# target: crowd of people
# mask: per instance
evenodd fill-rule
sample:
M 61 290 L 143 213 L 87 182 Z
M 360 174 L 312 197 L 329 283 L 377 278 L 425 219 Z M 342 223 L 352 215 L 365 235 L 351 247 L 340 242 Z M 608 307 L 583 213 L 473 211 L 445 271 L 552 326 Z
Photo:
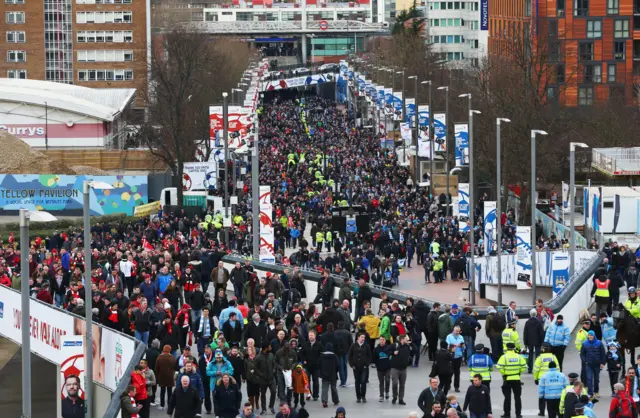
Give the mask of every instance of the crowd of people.
M 85 311 L 85 288 L 91 286 L 93 318 L 97 323 L 132 336 L 150 346 L 131 378 L 131 385 L 121 398 L 123 417 L 148 418 L 153 405 L 179 417 L 193 417 L 204 412 L 223 418 L 249 418 L 270 413 L 280 418 L 306 417 L 308 402 L 337 406 L 336 417 L 344 418 L 346 411 L 340 405 L 340 396 L 352 375 L 357 402 L 368 403 L 370 381 L 378 377 L 377 401 L 406 406 L 405 388 L 408 370 L 419 366 L 423 355 L 432 363 L 429 384 L 416 401 L 425 417 L 490 417 L 492 370 L 503 375 L 504 415 L 509 418 L 513 393 L 516 418 L 522 416 L 520 375 L 528 371 L 536 376 L 541 415 L 592 416 L 592 402 L 599 400 L 599 371 L 607 366 L 616 404 L 614 418 L 620 418 L 637 397 L 638 376 L 636 366 L 626 369 L 624 355 L 612 335 L 612 321 L 605 309 L 586 319 L 574 343 L 584 363 L 580 374 L 562 374 L 565 348 L 570 344 L 570 330 L 540 300 L 526 322 L 522 341 L 517 331 L 516 305 L 490 311 L 484 326 L 491 347 L 476 344 L 476 336 L 483 328 L 471 306 L 442 306 L 409 299 L 402 305 L 383 292 L 379 308 L 374 312 L 370 284 L 398 283 L 401 261 L 410 269 L 414 258 L 425 270 L 425 280 L 465 279 L 465 255 L 471 249 L 455 218 L 447 217 L 425 189 L 413 185 L 407 169 L 396 164 L 396 156 L 380 147 L 379 139 L 365 129 L 354 129 L 353 114 L 327 100 L 309 96 L 303 100 L 279 100 L 261 107 L 260 184 L 271 184 L 277 253 L 284 259 L 284 248 L 292 248 L 291 267 L 279 275 L 268 273 L 262 278 L 248 260 L 227 270 L 221 258 L 228 253 L 214 224 L 216 214 L 192 218 L 179 213 L 165 213 L 161 219 L 97 223 L 91 229 L 91 272 L 86 272 L 82 232 L 71 229 L 33 240 L 29 255 L 20 254 L 13 236 L 0 237 L 0 284 L 20 289 L 21 280 L 28 280 L 33 297 L 82 316 Z M 330 209 L 337 205 L 362 205 L 371 216 L 370 229 L 348 234 L 333 234 Z M 639 259 L 630 259 L 616 246 L 596 277 L 611 282 Z M 240 219 L 232 231 L 237 246 L 250 224 L 249 196 L 239 202 Z M 315 300 L 308 300 L 302 267 L 313 267 L 323 271 Z M 633 287 L 624 306 L 635 316 L 640 316 L 640 305 Z M 506 245 L 513 239 L 511 219 L 500 219 Z M 461 368 L 468 367 L 471 379 L 462 400 Z M 29 257 L 29 272 L 20 271 L 21 256 Z M 482 226 L 473 229 L 481 249 Z M 340 274 L 345 280 L 337 285 L 330 273 Z M 312 229 L 310 244 L 304 234 L 308 223 Z M 617 380 L 625 369 L 622 390 Z M 334 299 L 334 288 L 339 285 L 338 299 Z M 526 348 L 528 360 L 520 354 Z

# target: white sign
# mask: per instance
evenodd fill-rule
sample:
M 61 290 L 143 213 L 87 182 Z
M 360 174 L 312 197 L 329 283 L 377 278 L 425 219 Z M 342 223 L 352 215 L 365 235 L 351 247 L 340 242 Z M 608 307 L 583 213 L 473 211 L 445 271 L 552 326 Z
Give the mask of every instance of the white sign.
M 497 225 L 496 210 L 496 201 L 484 201 L 484 220 L 483 224 L 484 232 L 483 238 L 484 244 L 484 255 L 488 257 L 495 248 L 496 230 Z
M 45 128 L 41 127 L 25 126 L 11 126 L 11 127 L 4 125 L 0 125 L 0 130 L 5 130 L 9 133 L 13 135 L 20 136 L 41 136 L 45 134 Z
M 470 207 L 469 202 L 470 199 L 469 194 L 469 183 L 458 183 L 458 204 L 459 218 L 460 224 L 459 228 L 462 232 L 467 233 L 470 228 L 468 220 Z
M 271 193 L 270 186 L 261 185 L 259 188 L 260 192 L 259 194 L 260 210 L 259 218 L 260 224 L 260 247 L 259 258 L 261 262 L 271 263 L 275 263 L 275 236 L 273 226 L 273 207 L 271 203 Z
M 516 282 L 518 290 L 525 290 L 531 288 L 532 260 L 531 235 L 531 226 L 517 226 L 516 233 L 516 248 L 517 252 L 516 257 Z
M 211 188 L 215 188 L 217 180 L 217 162 L 191 162 L 187 163 L 184 163 L 183 177 L 182 181 L 183 191 L 205 191 Z
M 570 198 L 569 193 L 569 184 L 562 182 L 562 208 L 564 212 L 571 212 Z

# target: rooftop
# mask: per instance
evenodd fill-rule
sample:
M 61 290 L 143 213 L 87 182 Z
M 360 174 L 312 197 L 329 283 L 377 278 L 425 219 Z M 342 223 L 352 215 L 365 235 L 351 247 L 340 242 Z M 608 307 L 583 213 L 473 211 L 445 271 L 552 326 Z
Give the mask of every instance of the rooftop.
M 592 149 L 592 166 L 609 175 L 640 175 L 640 147 L 627 148 L 616 147 L 612 148 L 596 148 Z
M 0 78 L 0 100 L 5 102 L 28 103 L 28 104 L 45 106 L 92 117 L 110 122 L 127 107 L 134 97 L 136 89 L 112 88 L 91 88 L 74 85 L 44 81 Z

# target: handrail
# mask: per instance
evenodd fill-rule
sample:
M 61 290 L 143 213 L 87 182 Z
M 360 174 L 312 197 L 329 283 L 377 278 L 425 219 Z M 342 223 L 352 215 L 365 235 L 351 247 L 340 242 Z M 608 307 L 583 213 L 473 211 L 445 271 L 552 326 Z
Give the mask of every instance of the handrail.
M 597 256 L 588 264 L 574 273 L 574 276 L 565 287 L 557 296 L 547 302 L 547 306 L 554 312 L 560 311 L 569 301 L 575 292 L 585 284 L 600 265 L 605 257 L 605 253 L 599 252 Z M 316 270 L 304 269 L 298 266 L 286 266 L 281 264 L 272 264 L 264 263 L 254 259 L 245 258 L 238 254 L 231 254 L 222 258 L 223 261 L 229 263 L 243 262 L 248 259 L 257 270 L 280 274 L 283 272 L 285 268 L 291 269 L 298 267 L 303 273 L 303 278 L 318 282 L 321 278 L 321 274 Z M 370 287 L 374 296 L 379 297 L 382 291 L 386 291 L 390 299 L 397 300 L 402 304 L 406 303 L 406 298 L 411 297 L 416 301 L 421 300 L 431 307 L 435 301 L 413 295 L 397 290 L 384 288 L 370 284 Z M 535 306 L 532 305 L 518 307 L 515 311 L 520 318 L 528 318 L 530 310 Z M 485 318 L 491 308 L 483 306 L 474 306 L 473 308 L 479 315 L 480 320 Z M 342 284 L 344 278 L 334 274 L 330 274 L 337 284 Z
M 137 345 L 131 361 L 128 365 L 121 380 L 120 380 L 116 389 L 112 395 L 111 399 L 103 416 L 103 418 L 116 418 L 120 410 L 120 398 L 123 393 L 125 393 L 127 387 L 130 383 L 130 379 L 135 367 L 145 354 L 147 348 L 146 344 L 139 342 Z

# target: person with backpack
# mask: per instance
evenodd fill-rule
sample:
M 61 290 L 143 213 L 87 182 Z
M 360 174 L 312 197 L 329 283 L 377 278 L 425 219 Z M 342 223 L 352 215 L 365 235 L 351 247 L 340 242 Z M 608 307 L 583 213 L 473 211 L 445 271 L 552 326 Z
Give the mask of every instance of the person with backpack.
M 490 309 L 485 322 L 485 331 L 490 342 L 492 357 L 495 364 L 502 355 L 503 351 L 502 333 L 506 327 L 506 320 L 504 314 L 492 308 Z
M 471 309 L 466 307 L 462 310 L 462 315 L 458 318 L 454 324 L 454 326 L 460 326 L 461 334 L 464 340 L 465 348 L 465 352 L 463 356 L 463 360 L 466 364 L 468 360 L 473 354 L 473 349 L 474 345 L 473 342 L 475 333 L 481 329 L 481 325 L 471 314 Z
M 625 390 L 625 386 L 621 383 L 616 383 L 614 386 L 614 395 L 612 397 L 609 409 L 609 418 L 632 418 L 637 417 L 638 411 L 636 404 Z

